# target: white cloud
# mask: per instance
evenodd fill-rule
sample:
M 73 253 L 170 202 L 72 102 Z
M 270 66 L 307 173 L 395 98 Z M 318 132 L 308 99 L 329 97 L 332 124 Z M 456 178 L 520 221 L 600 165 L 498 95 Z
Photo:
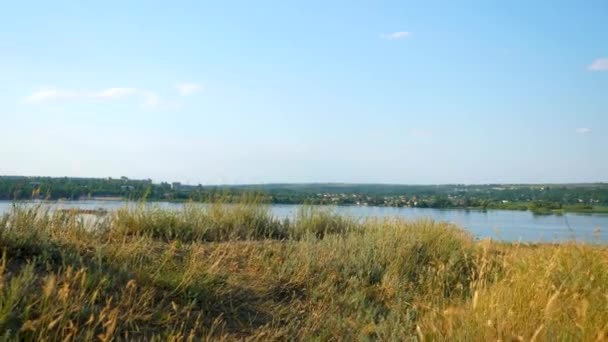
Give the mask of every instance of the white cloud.
M 102 100 L 109 100 L 126 98 L 131 97 L 138 97 L 142 101 L 142 105 L 152 108 L 158 107 L 161 103 L 159 96 L 155 93 L 151 91 L 134 88 L 110 88 L 100 91 L 87 94 L 92 98 Z
M 99 91 L 88 94 L 93 98 L 100 99 L 117 99 L 126 97 L 136 95 L 141 91 L 135 88 L 109 88 Z
M 587 127 L 580 127 L 582 128 L 578 128 L 574 131 L 578 134 L 590 134 L 592 131 L 592 129 Z
M 412 34 L 411 32 L 403 31 L 397 31 L 399 32 L 394 32 L 386 34 L 382 34 L 381 37 L 381 38 L 389 40 L 399 40 L 407 38 L 411 36 Z
M 183 83 L 176 85 L 176 88 L 178 92 L 181 96 L 188 96 L 202 91 L 203 89 L 204 88 L 200 85 L 195 83 Z
M 595 59 L 588 67 L 588 70 L 595 71 L 608 71 L 608 58 L 597 58 L 599 59 Z
M 59 100 L 63 100 L 73 98 L 78 96 L 78 93 L 58 89 L 51 87 L 47 88 L 40 88 L 36 90 L 31 94 L 25 98 L 25 102 L 33 103 L 40 102 Z
M 42 88 L 36 90 L 23 100 L 27 103 L 44 103 L 71 100 L 90 101 L 107 101 L 118 100 L 128 98 L 135 98 L 139 100 L 143 106 L 152 108 L 158 107 L 161 102 L 159 96 L 152 91 L 135 88 L 119 87 L 108 88 L 97 91 L 76 91 L 59 89 L 54 87 Z

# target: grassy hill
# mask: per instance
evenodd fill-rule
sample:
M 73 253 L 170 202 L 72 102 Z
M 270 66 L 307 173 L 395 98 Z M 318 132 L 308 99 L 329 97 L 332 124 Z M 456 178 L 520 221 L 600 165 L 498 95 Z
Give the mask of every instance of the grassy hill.
M 288 339 L 359 340 L 600 340 L 608 338 L 608 247 L 573 243 L 517 245 L 475 240 L 461 228 L 438 222 L 371 219 L 361 223 L 329 212 L 303 208 L 294 220 L 276 221 L 266 208 L 253 201 L 237 205 L 215 204 L 207 208 L 188 206 L 181 212 L 139 208 L 120 210 L 92 223 L 76 212 L 49 212 L 42 208 L 17 208 L 0 219 L 0 328 L 4 338 L 18 340 L 65 340 L 160 339 L 181 340 L 222 339 L 283 340 Z

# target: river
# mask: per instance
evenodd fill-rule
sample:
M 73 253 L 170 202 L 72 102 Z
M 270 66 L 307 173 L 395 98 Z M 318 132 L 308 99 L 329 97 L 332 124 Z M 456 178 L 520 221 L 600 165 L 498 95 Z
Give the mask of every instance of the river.
M 591 242 L 608 243 L 608 214 L 587 214 L 569 213 L 562 215 L 535 215 L 526 211 L 491 210 L 485 211 L 454 209 L 404 208 L 357 206 L 323 206 L 337 213 L 357 218 L 378 217 L 399 217 L 409 219 L 429 218 L 434 220 L 451 222 L 465 228 L 478 238 L 491 238 L 504 241 L 541 242 L 560 242 L 573 240 Z M 126 202 L 116 201 L 74 201 L 72 202 L 59 202 L 48 204 L 55 208 L 71 208 L 94 209 L 103 208 L 111 211 L 124 206 Z M 298 209 L 299 205 L 270 205 L 271 212 L 278 217 L 292 217 Z M 151 202 L 146 205 L 178 210 L 182 208 L 184 204 L 165 202 Z M 0 214 L 9 212 L 12 204 L 8 201 L 0 201 Z

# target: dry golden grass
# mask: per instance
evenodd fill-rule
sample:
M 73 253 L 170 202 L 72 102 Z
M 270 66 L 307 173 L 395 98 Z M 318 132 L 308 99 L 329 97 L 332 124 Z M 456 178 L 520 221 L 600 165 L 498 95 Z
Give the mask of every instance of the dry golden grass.
M 267 207 L 251 202 L 238 205 L 216 205 L 206 208 L 187 206 L 183 212 L 138 208 L 124 209 L 99 220 L 92 227 L 76 213 L 18 208 L 0 219 L 0 330 L 3 339 L 16 340 L 235 340 L 311 340 L 537 340 L 606 340 L 608 332 L 608 251 L 607 247 L 570 243 L 559 245 L 515 245 L 473 240 L 465 231 L 447 224 L 429 221 L 375 220 L 360 222 L 305 207 L 291 222 L 272 219 Z

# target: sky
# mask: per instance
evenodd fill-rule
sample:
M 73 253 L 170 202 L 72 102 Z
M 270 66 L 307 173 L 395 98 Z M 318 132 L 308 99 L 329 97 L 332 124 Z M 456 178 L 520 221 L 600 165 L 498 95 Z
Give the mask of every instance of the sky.
M 3 3 L 0 17 L 0 175 L 22 175 L 150 178 L 156 181 L 179 181 L 192 184 L 318 182 L 429 184 L 442 183 L 546 183 L 608 181 L 608 3 L 604 1 L 316 1 L 109 1 L 14 1 Z

